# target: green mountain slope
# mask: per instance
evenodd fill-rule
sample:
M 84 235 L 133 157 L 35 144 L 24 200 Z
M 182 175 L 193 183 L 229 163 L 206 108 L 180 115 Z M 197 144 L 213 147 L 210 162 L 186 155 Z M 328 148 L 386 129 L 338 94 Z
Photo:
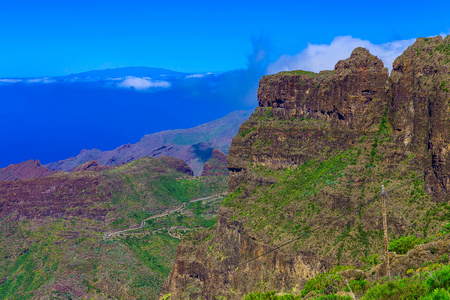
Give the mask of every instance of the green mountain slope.
M 176 247 L 183 235 L 188 232 L 211 226 L 215 223 L 216 209 L 223 197 L 228 179 L 226 176 L 208 177 L 195 177 L 176 171 L 184 161 L 166 157 L 156 159 L 146 157 L 102 172 L 88 172 L 60 173 L 48 177 L 14 182 L 16 190 L 33 191 L 37 193 L 11 194 L 11 182 L 0 183 L 2 206 L 0 224 L 0 230 L 4 233 L 0 237 L 0 299 L 156 299 L 174 261 Z M 160 214 L 180 207 L 176 218 L 183 221 L 181 228 L 174 228 L 156 218 Z M 132 230 L 107 238 L 105 234 L 139 226 L 143 220 L 155 215 L 155 220 L 148 221 L 142 229 Z M 39 196 L 41 190 L 45 191 L 45 209 Z M 204 199 L 193 203 L 188 202 L 198 198 Z M 165 218 L 173 218 L 170 212 Z

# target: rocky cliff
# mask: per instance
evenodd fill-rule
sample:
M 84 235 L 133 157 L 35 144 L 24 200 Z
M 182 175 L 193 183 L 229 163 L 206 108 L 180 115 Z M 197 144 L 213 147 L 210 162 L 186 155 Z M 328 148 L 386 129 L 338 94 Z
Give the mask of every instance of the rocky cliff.
M 450 214 L 450 206 L 441 204 L 448 201 L 448 167 L 446 163 L 450 138 L 448 127 L 450 92 L 450 38 L 437 38 L 419 39 L 396 60 L 390 77 L 381 60 L 362 48 L 355 49 L 350 58 L 337 63 L 334 70 L 315 73 L 300 71 L 285 72 L 263 77 L 258 90 L 259 106 L 251 118 L 240 127 L 239 134 L 233 139 L 228 158 L 228 167 L 230 171 L 229 194 L 219 211 L 217 225 L 208 231 L 193 234 L 178 246 L 176 262 L 163 291 L 176 299 L 221 299 L 239 299 L 248 292 L 274 290 L 297 294 L 307 279 L 338 264 L 362 267 L 369 264 L 370 258 L 382 254 L 382 216 L 379 195 L 384 184 L 392 200 L 388 207 L 388 229 L 391 238 L 414 233 L 423 236 L 435 233 Z

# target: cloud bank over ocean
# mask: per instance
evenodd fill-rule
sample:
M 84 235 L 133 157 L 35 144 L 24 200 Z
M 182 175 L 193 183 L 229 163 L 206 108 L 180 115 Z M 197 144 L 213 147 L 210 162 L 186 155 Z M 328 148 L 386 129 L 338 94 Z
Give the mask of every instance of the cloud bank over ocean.
M 267 74 L 273 74 L 281 71 L 300 70 L 318 72 L 322 70 L 329 70 L 334 69 L 335 64 L 340 60 L 348 58 L 355 47 L 363 47 L 369 50 L 372 54 L 377 56 L 383 60 L 385 67 L 391 70 L 394 61 L 406 48 L 414 43 L 415 39 L 401 40 L 394 41 L 383 44 L 374 44 L 369 41 L 349 36 L 338 36 L 329 44 L 324 44 L 318 45 L 314 44 L 310 44 L 302 51 L 295 55 L 281 55 L 274 63 L 270 64 L 267 70 Z
M 167 88 L 171 85 L 169 82 L 165 81 L 153 81 L 150 77 L 146 77 L 142 78 L 131 76 L 127 76 L 125 80 L 118 84 L 117 85 L 118 87 L 127 88 L 133 88 L 137 90 L 146 90 L 153 87 Z

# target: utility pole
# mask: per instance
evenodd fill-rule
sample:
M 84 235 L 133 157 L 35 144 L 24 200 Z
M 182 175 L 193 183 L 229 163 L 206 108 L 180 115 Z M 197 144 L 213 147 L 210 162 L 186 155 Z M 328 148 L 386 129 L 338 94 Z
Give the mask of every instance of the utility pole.
M 387 225 L 386 207 L 385 198 L 385 189 L 383 184 L 382 186 L 381 195 L 382 204 L 383 222 L 384 236 L 385 250 L 385 254 L 386 274 L 390 279 L 389 259 L 388 244 Z

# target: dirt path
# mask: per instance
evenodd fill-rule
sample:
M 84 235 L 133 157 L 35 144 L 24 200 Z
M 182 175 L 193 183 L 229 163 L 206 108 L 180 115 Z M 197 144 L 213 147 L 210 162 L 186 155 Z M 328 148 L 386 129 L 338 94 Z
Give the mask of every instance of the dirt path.
M 216 198 L 222 196 L 224 196 L 228 193 L 221 193 L 223 194 L 218 194 L 206 197 L 199 198 L 191 200 L 189 202 L 178 205 L 175 209 L 171 209 L 164 212 L 160 214 L 152 216 L 143 220 L 142 221 L 140 225 L 140 226 L 114 232 L 106 233 L 104 235 L 104 239 L 106 239 L 125 233 L 143 228 L 145 226 L 145 222 L 149 220 L 164 217 L 168 215 L 184 209 L 186 204 L 194 203 L 195 202 L 207 200 L 205 201 L 209 202 L 215 200 Z

